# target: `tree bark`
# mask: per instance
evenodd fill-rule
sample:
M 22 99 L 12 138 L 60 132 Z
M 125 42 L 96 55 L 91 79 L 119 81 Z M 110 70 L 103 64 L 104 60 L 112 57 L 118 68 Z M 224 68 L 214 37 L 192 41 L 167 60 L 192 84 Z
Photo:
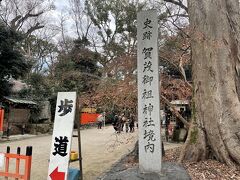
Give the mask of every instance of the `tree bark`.
M 180 156 L 184 159 L 196 161 L 205 159 L 211 157 L 225 163 L 230 166 L 236 167 L 236 165 L 240 165 L 240 106 L 239 97 L 240 93 L 239 86 L 240 65 L 239 36 L 240 30 L 239 25 L 240 21 L 239 12 L 239 0 L 188 0 L 188 10 L 190 19 L 192 55 L 192 64 L 194 88 L 194 95 L 193 120 L 187 140 L 184 153 Z

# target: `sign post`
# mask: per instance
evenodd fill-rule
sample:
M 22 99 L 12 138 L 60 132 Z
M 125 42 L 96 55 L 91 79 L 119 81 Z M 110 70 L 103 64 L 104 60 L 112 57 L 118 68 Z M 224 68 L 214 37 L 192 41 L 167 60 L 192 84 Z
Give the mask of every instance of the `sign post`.
M 162 154 L 161 150 L 160 119 L 160 101 L 159 80 L 158 45 L 158 25 L 157 10 L 150 10 L 148 11 L 143 11 L 138 13 L 137 18 L 137 29 L 138 51 L 138 58 L 137 62 L 138 68 L 138 108 L 139 130 L 139 168 L 142 173 L 149 173 L 153 172 L 157 173 L 161 173 L 161 160 Z
M 71 146 L 72 135 L 75 115 L 76 103 L 76 92 L 59 92 L 58 94 L 56 107 L 54 127 L 53 132 L 52 139 L 52 143 L 50 155 L 50 159 L 48 173 L 48 180 L 67 180 L 69 161 Z
M 78 143 L 79 159 L 80 175 L 80 179 L 82 180 L 83 178 L 83 171 L 82 162 L 82 158 L 81 143 L 81 138 L 80 127 L 80 123 L 79 119 L 80 109 L 79 100 L 77 100 L 76 106 L 77 104 L 76 111 L 77 127 L 78 131 L 77 129 L 78 135 Z
M 103 115 L 103 124 L 104 122 L 103 126 L 105 129 L 106 119 L 106 112 L 104 110 Z

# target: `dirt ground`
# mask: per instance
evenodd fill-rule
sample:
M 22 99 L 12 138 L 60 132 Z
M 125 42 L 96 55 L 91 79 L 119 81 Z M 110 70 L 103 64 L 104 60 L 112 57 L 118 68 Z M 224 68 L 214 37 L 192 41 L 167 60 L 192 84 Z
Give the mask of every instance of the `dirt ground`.
M 117 136 L 114 132 L 112 126 L 107 126 L 101 130 L 95 129 L 97 128 L 83 130 L 81 131 L 82 145 L 83 171 L 84 180 L 93 180 L 95 179 L 108 169 L 117 161 L 124 155 L 128 153 L 132 150 L 137 139 L 137 132 L 131 133 L 123 133 Z M 25 150 L 26 146 L 33 146 L 33 156 L 32 165 L 31 180 L 45 180 L 47 176 L 48 168 L 48 163 L 50 151 L 51 141 L 51 136 L 44 136 L 42 137 L 38 137 L 17 141 L 2 143 L 0 145 L 0 152 L 5 152 L 7 146 L 11 146 L 11 152 L 15 153 L 18 146 L 22 148 L 22 153 L 20 154 L 25 154 Z M 77 141 L 77 137 L 73 137 L 72 150 L 78 150 Z M 74 167 L 79 168 L 79 165 L 78 161 L 70 164 L 70 167 Z M 15 162 L 10 162 L 10 164 L 15 164 Z M 74 134 L 78 134 L 75 131 Z
M 239 169 L 234 169 L 231 167 L 229 167 L 225 164 L 218 161 L 211 159 L 210 159 L 202 161 L 196 162 L 185 161 L 181 163 L 183 165 L 190 176 L 192 180 L 200 180 L 198 179 L 205 180 L 240 180 L 240 167 L 236 167 Z M 180 155 L 181 149 L 182 148 L 173 148 L 175 149 L 170 149 L 166 151 L 166 154 L 163 160 L 164 161 L 177 163 Z
M 100 175 L 107 170 L 124 155 L 128 153 L 133 149 L 134 145 L 137 140 L 137 132 L 131 133 L 122 133 L 119 135 L 115 134 L 112 126 L 108 126 L 102 130 L 92 129 L 86 130 L 86 134 L 83 130 L 82 137 L 84 147 L 82 147 L 83 155 L 83 171 L 84 179 L 89 180 L 94 180 Z M 75 163 L 71 163 L 71 167 L 79 167 L 78 162 L 73 162 Z M 73 143 L 72 149 L 77 149 L 77 144 Z
M 105 172 L 116 162 L 124 155 L 129 153 L 133 148 L 137 139 L 138 134 L 137 131 L 133 133 L 121 133 L 120 135 L 116 135 L 113 130 L 112 126 L 108 126 L 100 130 L 95 128 L 87 129 L 81 131 L 82 147 L 83 169 L 83 174 L 84 180 L 94 180 Z M 24 135 L 29 139 L 24 139 L 16 141 L 0 143 L 0 152 L 5 152 L 8 145 L 11 147 L 11 152 L 16 153 L 17 146 L 22 148 L 21 154 L 25 154 L 26 146 L 33 146 L 33 156 L 32 165 L 31 180 L 44 180 L 47 178 L 48 168 L 48 162 L 50 154 L 50 149 L 52 137 L 50 135 L 38 137 L 33 137 L 29 135 Z M 165 150 L 175 148 L 180 146 L 183 144 L 168 143 L 164 143 Z M 72 150 L 78 151 L 77 137 L 73 137 Z M 74 167 L 79 168 L 79 161 L 70 164 L 70 167 Z M 20 136 L 14 137 L 14 139 L 19 139 L 24 138 Z M 15 162 L 9 162 L 14 166 L 15 166 Z M 73 134 L 78 134 L 75 130 Z M 0 178 L 0 180 L 5 178 Z

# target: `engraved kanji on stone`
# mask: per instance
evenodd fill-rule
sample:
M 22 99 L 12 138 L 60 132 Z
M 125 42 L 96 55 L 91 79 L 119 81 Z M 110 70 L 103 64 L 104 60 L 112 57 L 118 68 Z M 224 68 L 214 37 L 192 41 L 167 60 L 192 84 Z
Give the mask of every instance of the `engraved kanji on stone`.
M 153 93 L 152 90 L 146 91 L 148 90 L 144 89 L 143 93 L 142 96 L 143 94 L 142 99 L 145 99 L 154 98 L 152 94 Z
M 150 131 L 145 130 L 144 135 L 144 139 L 147 139 L 147 141 L 155 141 L 156 140 L 154 136 L 155 136 L 155 134 L 153 130 L 148 130 Z
M 154 28 L 151 26 L 150 25 L 152 21 L 151 20 L 147 18 L 145 22 L 144 21 L 144 25 L 143 29 L 150 28 Z
M 155 144 L 153 143 L 148 142 L 147 146 L 146 144 L 145 146 L 145 150 L 146 154 L 148 151 L 152 153 L 154 152 L 154 150 Z
M 144 39 L 150 40 L 152 36 L 152 32 L 151 31 L 147 31 L 143 33 L 143 39 L 141 40 L 146 40 Z
M 153 76 L 144 75 L 143 78 L 143 79 L 142 83 L 145 84 L 149 83 L 151 86 L 151 84 L 153 80 Z
M 153 72 L 152 67 L 152 63 L 153 62 L 149 61 L 144 63 L 144 67 L 143 72 L 148 71 Z
M 143 109 L 143 113 L 145 114 L 149 114 L 151 117 L 152 110 L 153 112 L 153 107 L 154 107 L 150 102 L 149 105 L 146 105 L 146 103 Z
M 155 126 L 154 122 L 150 116 L 149 121 L 148 118 L 145 118 L 145 121 L 143 123 L 143 127 Z
M 144 53 L 144 59 L 148 59 L 146 58 L 152 59 L 152 52 L 153 48 L 152 47 L 146 48 L 144 46 L 142 53 L 143 55 Z

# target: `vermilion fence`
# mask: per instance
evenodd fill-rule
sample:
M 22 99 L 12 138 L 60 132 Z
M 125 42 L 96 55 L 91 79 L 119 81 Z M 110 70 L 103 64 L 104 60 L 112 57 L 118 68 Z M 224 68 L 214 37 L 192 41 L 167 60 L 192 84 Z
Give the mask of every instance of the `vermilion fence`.
M 97 122 L 97 117 L 100 115 L 96 113 L 81 113 L 80 122 L 82 125 L 85 124 L 93 123 Z
M 5 158 L 5 165 L 4 171 L 0 171 L 0 177 L 5 177 L 6 180 L 8 180 L 8 178 L 15 178 L 15 180 L 30 180 L 31 171 L 32 155 L 32 147 L 30 146 L 29 145 L 26 149 L 26 155 L 20 155 L 20 151 L 21 151 L 20 147 L 18 147 L 17 152 L 17 154 L 10 153 L 10 147 L 7 147 L 7 153 L 3 153 Z M 13 172 L 9 172 L 9 165 L 10 159 L 15 159 L 15 171 Z M 24 171 L 22 175 L 20 172 L 20 166 L 24 161 Z
M 3 127 L 4 115 L 4 109 L 1 109 L 0 107 L 0 131 L 3 131 Z

